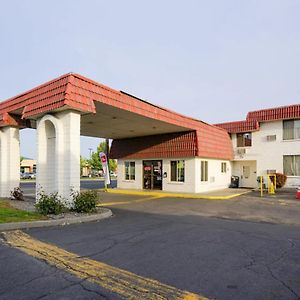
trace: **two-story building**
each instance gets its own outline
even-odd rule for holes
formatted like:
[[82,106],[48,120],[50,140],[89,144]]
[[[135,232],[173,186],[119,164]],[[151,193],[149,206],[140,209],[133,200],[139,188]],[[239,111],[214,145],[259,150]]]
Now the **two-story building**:
[[234,158],[232,162],[232,174],[240,177],[240,186],[245,187],[257,187],[257,176],[262,175],[266,177],[268,174],[278,172],[287,175],[286,187],[294,187],[300,185],[300,105],[292,105],[249,112],[245,120],[241,121],[217,124],[217,126],[227,130],[231,137],[234,153]]

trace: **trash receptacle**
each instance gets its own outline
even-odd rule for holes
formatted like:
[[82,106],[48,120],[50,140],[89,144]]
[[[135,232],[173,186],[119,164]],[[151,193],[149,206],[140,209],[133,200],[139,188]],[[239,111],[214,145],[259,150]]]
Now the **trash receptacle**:
[[231,183],[229,187],[232,188],[238,188],[239,186],[239,176],[233,176],[235,175],[231,176]]

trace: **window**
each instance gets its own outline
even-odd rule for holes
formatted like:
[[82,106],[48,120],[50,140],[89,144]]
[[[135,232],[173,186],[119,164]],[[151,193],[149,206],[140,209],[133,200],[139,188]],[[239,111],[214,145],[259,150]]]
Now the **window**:
[[300,176],[300,155],[284,155],[283,158],[283,171],[285,175],[290,176]]
[[125,164],[125,180],[135,180],[135,162],[131,161],[131,162],[126,161]]
[[247,147],[252,146],[252,134],[250,133],[237,133],[237,147]]
[[208,181],[208,161],[201,161],[201,181],[204,182]]
[[227,169],[227,165],[226,162],[222,162],[221,165],[221,173],[226,173]]
[[171,181],[184,182],[185,164],[184,160],[180,160],[176,161],[171,161]]
[[283,121],[283,140],[289,140],[296,139],[300,139],[300,120],[285,120],[287,121]]

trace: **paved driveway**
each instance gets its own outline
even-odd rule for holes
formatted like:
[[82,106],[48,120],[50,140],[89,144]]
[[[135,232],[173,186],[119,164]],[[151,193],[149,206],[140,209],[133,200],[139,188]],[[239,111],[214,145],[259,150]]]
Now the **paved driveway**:
[[193,216],[214,217],[224,219],[259,222],[264,223],[284,224],[291,225],[300,225],[300,201],[290,197],[286,199],[284,197],[272,198],[259,198],[256,194],[250,193],[234,198],[227,200],[212,200],[200,199],[172,198],[131,195],[122,195],[106,193],[100,193],[101,203],[105,206],[113,209],[118,208],[125,210],[162,215]]
[[[24,192],[25,197],[34,200],[35,196],[36,188],[36,182],[31,180],[27,180],[25,181],[21,181],[20,186],[21,188]],[[83,179],[80,181],[80,185],[81,189],[100,189],[104,188],[104,180],[100,179]],[[111,180],[111,187],[113,188],[117,186],[117,181],[118,180],[115,179]]]
[[[211,206],[217,207],[233,214],[236,206],[241,207],[251,200],[246,198],[224,201],[215,201],[156,198],[102,194],[103,202],[113,210],[114,217],[97,223],[93,223],[60,227],[28,230],[27,232],[31,237],[57,246],[72,253],[76,253],[79,258],[88,258],[139,275],[143,278],[151,278],[162,284],[210,298],[219,299],[300,299],[300,227],[295,225],[275,224],[225,219],[221,216],[217,217],[207,217],[200,215]],[[106,287],[78,278],[70,273],[67,269],[61,270],[8,246],[0,242],[0,262],[6,261],[0,269],[0,299],[120,299],[119,294]],[[246,204],[247,210],[255,209]]]

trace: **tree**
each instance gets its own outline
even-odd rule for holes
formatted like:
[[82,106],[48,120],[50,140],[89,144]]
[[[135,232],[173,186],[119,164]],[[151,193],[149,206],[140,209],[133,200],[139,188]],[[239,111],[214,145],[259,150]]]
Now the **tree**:
[[[87,160],[92,168],[92,169],[101,170],[102,168],[102,164],[99,156],[100,152],[102,152],[106,153],[106,142],[104,141],[100,143],[97,148],[97,151],[92,153],[91,158],[88,160]],[[116,160],[112,159],[109,159],[109,168],[111,171],[115,171],[117,167],[117,163]]]
[[89,163],[87,159],[81,156],[80,157],[80,169],[82,169],[84,167],[89,166]]

